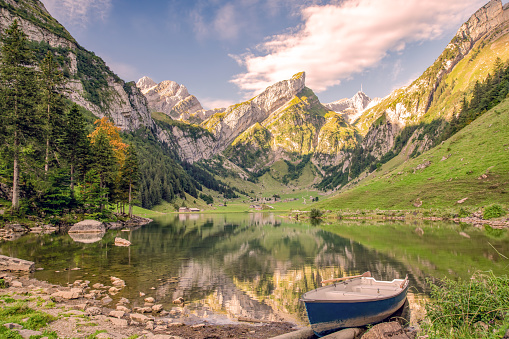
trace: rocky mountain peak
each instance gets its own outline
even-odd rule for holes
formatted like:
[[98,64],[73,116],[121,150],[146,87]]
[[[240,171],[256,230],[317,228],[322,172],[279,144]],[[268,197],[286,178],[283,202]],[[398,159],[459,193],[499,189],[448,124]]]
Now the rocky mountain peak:
[[137,81],[137,86],[142,92],[146,96],[150,110],[162,112],[174,119],[179,119],[183,120],[191,114],[203,109],[200,103],[196,97],[189,94],[188,90],[185,86],[174,81],[168,80],[163,81],[158,84],[148,77],[145,76]]
[[150,78],[146,76],[145,76],[141,78],[140,78],[136,84],[136,85],[144,94],[149,90],[157,86],[157,83],[153,80]]
[[262,93],[248,101],[228,107],[225,111],[219,114],[215,114],[201,124],[213,133],[217,141],[217,151],[222,151],[239,135],[254,124],[263,122],[266,119],[274,112],[286,104],[305,88],[305,73],[301,72],[294,75],[291,79],[280,81],[266,88]]
[[364,92],[359,91],[351,98],[347,98],[341,99],[332,103],[324,104],[324,106],[335,112],[340,113],[347,122],[352,123],[360,116],[361,116],[363,111],[369,106],[372,101]]

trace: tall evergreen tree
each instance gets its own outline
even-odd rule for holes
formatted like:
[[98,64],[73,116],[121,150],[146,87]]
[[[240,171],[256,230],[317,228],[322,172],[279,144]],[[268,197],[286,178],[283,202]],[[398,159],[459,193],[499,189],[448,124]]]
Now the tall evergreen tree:
[[7,152],[12,162],[12,212],[18,212],[20,205],[20,174],[22,162],[26,160],[33,154],[37,144],[37,137],[41,135],[40,130],[42,123],[42,119],[37,109],[37,83],[38,79],[36,70],[34,66],[34,56],[28,45],[27,38],[15,20],[0,38],[2,43],[0,61],[0,97],[1,113],[0,124],[2,124],[3,142],[7,147]]
[[139,176],[138,160],[136,150],[133,145],[129,145],[124,163],[121,172],[121,176],[123,181],[127,184],[128,188],[128,199],[129,211],[128,213],[129,217],[132,217],[132,206],[134,190],[138,182]]
[[[56,148],[57,135],[60,134],[58,130],[63,127],[64,116],[61,114],[62,107],[66,106],[64,105],[62,93],[64,89],[64,80],[63,73],[59,70],[58,65],[55,61],[52,53],[48,51],[47,55],[40,64],[42,89],[42,110],[44,111],[46,124],[45,133],[45,166],[44,168],[46,175],[49,169],[49,161],[51,150]],[[49,145],[53,139],[53,145]]]
[[[100,189],[105,192],[103,198],[112,190],[117,169],[117,164],[113,148],[107,134],[104,130],[99,130],[95,135],[91,149],[93,166],[99,178]],[[100,205],[101,212],[103,209],[104,205]]]
[[78,173],[83,179],[88,170],[90,147],[90,142],[87,136],[87,132],[83,115],[77,104],[73,104],[71,108],[67,112],[62,136],[63,152],[62,152],[67,160],[70,168],[70,182],[71,194],[73,194],[75,182],[76,182],[76,173]]

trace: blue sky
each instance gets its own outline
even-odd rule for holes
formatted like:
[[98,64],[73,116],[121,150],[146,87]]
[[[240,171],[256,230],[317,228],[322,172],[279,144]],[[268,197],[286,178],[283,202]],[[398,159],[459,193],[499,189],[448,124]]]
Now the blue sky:
[[145,75],[156,81],[172,80],[185,85],[191,94],[195,95],[205,108],[223,107],[246,99],[260,92],[267,86],[300,71],[306,71],[306,83],[318,96],[321,102],[325,103],[352,96],[361,88],[369,97],[382,97],[417,78],[440,55],[459,27],[487,0],[211,0],[42,0],[49,12],[62,23],[81,45],[103,58],[113,71],[126,81],[136,80]]

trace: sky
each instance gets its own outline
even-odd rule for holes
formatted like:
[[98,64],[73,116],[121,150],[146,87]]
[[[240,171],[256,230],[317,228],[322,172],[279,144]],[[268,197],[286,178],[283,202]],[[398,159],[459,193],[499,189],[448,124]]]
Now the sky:
[[352,96],[361,89],[370,97],[384,97],[394,90],[411,83],[439,56],[460,27],[486,0],[206,0],[41,0],[49,12],[67,29],[80,45],[100,56],[114,72],[126,81],[136,81],[144,75],[159,83],[164,80],[172,80],[186,86],[190,94],[194,94],[206,109],[223,107],[249,99],[273,83],[290,78],[294,73],[306,71],[306,85],[316,93],[323,104]]

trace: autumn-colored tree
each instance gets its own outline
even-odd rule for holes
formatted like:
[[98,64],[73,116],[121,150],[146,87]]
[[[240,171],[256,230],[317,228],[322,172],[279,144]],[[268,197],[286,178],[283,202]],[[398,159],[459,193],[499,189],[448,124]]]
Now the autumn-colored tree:
[[94,123],[97,127],[89,136],[92,144],[94,144],[98,138],[99,134],[103,133],[106,135],[113,150],[119,166],[122,166],[125,160],[126,152],[128,145],[123,142],[119,134],[120,128],[116,127],[111,120],[107,116],[97,120]]

